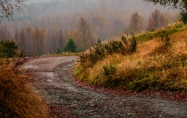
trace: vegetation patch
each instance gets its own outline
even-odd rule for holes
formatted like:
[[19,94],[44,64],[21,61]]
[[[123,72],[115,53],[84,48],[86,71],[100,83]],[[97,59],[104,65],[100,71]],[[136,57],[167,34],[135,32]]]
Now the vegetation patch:
[[28,59],[24,58],[21,58],[24,56],[24,52],[19,49],[17,44],[16,43],[12,41],[7,40],[5,41],[0,41],[0,118],[42,118],[46,117],[46,107],[43,101],[42,100],[33,90],[28,79],[29,75],[20,71],[19,72],[19,67]]
[[156,38],[160,37],[164,37],[168,35],[172,35],[176,33],[181,32],[185,30],[186,30],[186,25],[180,23],[173,26],[171,26],[169,27],[164,29],[158,30],[143,34],[140,34],[136,36],[137,41],[146,41]]
[[63,52],[59,54],[47,54],[40,56],[43,57],[52,57],[65,56],[79,56],[79,53],[73,53],[67,52]]
[[111,55],[116,53],[119,54],[124,55],[128,55],[134,53],[136,51],[137,41],[136,43],[136,39],[133,35],[132,38],[128,39],[126,37],[122,36],[121,40],[113,40],[106,42],[102,44],[100,43],[96,45],[93,45],[92,48],[91,48],[85,52],[84,51],[81,55],[80,53],[80,61],[82,64],[86,64],[90,63],[91,65],[106,58],[107,55]]
[[42,118],[46,116],[46,110],[44,103],[40,97],[36,94],[34,92],[31,87],[29,83],[28,76],[27,74],[22,74],[24,73],[18,72],[13,70],[11,65],[7,63],[4,63],[4,61],[1,61],[0,72],[1,72],[0,75],[0,118],[12,118],[16,117],[23,118],[37,118],[41,117]]
[[[157,91],[170,91],[183,92],[187,92],[187,74],[186,76],[187,68],[187,50],[186,43],[187,31],[183,29],[184,31],[180,30],[177,31],[166,29],[167,34],[164,38],[162,37],[163,33],[157,33],[158,36],[153,37],[153,40],[148,40],[138,44],[136,52],[126,55],[121,54],[123,53],[117,53],[117,51],[114,53],[106,55],[101,59],[92,63],[88,61],[83,63],[80,61],[75,67],[75,73],[81,80],[97,86],[107,87],[111,88],[115,87],[116,88],[120,88],[125,90],[138,91],[150,90]],[[169,31],[174,32],[179,32],[174,34],[170,35]],[[182,29],[180,26],[175,26],[176,29]],[[138,37],[135,38],[138,40]],[[150,35],[149,33],[146,35]]]

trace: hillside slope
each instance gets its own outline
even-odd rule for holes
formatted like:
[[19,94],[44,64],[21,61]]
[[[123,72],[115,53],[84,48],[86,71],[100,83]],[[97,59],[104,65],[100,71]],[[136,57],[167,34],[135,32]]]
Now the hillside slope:
[[[143,91],[147,90],[156,91],[168,91],[187,92],[187,73],[186,75],[187,67],[187,33],[186,26],[181,24],[169,28],[144,34],[138,35],[134,37],[138,43],[136,47],[136,52],[122,54],[118,49],[111,53],[106,53],[107,48],[104,52],[99,55],[99,50],[95,49],[91,49],[80,56],[80,62],[74,67],[74,72],[81,80],[93,85],[112,88],[118,88],[126,90],[135,91]],[[129,45],[128,46],[123,48],[127,50]],[[112,41],[107,43],[110,45]],[[96,59],[96,61],[93,61],[93,58]],[[106,44],[100,44],[105,46]],[[103,58],[98,58],[101,56]],[[98,53],[96,57],[96,53]]]

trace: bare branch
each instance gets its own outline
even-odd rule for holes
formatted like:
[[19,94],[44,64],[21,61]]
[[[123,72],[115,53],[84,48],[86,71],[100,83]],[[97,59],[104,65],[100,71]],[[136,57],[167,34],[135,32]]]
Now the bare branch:
[[18,10],[16,11],[21,11],[23,6],[26,4],[24,3],[28,0],[0,0],[0,16],[1,18],[6,17],[7,18],[11,17],[14,13],[14,9]]

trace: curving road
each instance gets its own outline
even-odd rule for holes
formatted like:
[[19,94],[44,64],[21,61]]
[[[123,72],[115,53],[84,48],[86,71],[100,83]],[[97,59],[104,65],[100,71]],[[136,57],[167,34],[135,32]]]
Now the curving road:
[[52,57],[33,59],[30,60],[23,66],[32,73],[31,80],[33,80],[34,88],[44,99],[48,103],[49,107],[49,113],[51,118],[187,118],[187,102],[178,102],[169,100],[165,100],[157,97],[148,97],[144,96],[140,97],[136,96],[114,95],[100,92],[90,89],[84,87],[76,83],[72,77],[71,72],[72,67],[75,63],[78,58],[73,56],[69,57]]

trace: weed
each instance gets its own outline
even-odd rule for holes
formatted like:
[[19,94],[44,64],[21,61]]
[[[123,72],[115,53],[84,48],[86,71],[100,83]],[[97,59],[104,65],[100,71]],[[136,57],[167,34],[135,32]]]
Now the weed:
[[75,67],[74,70],[74,74],[77,75],[80,71],[78,67]]

